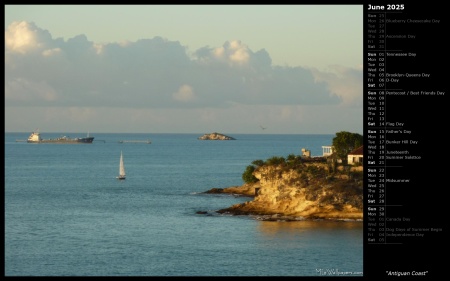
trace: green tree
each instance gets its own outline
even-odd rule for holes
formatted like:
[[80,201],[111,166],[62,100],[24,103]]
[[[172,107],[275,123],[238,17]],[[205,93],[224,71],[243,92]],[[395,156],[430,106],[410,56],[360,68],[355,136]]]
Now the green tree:
[[347,155],[353,150],[357,148],[363,144],[363,136],[357,133],[353,133],[345,131],[341,131],[341,132],[336,133],[336,135],[333,139],[333,146],[334,152],[333,152],[337,157],[338,158],[342,160],[342,163],[346,164],[347,162]]
[[253,183],[258,181],[258,179],[253,175],[254,169],[255,171],[255,166],[251,165],[248,165],[246,168],[245,172],[242,174],[242,178],[245,183]]

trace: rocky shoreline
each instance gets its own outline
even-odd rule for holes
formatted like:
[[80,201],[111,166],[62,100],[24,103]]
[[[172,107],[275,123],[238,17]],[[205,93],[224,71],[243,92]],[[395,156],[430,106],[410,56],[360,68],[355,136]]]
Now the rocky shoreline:
[[[280,222],[282,221],[286,222],[310,220],[317,221],[325,220],[340,221],[363,221],[362,214],[348,214],[346,215],[342,214],[338,216],[336,214],[332,216],[326,216],[325,214],[313,216],[306,216],[308,217],[291,215],[279,213],[274,213],[269,210],[262,210],[265,208],[256,209],[252,208],[248,209],[242,206],[248,205],[250,201],[240,204],[234,205],[228,208],[217,210],[216,213],[224,215],[243,216],[247,216],[257,220],[266,221],[276,221]],[[212,188],[202,193],[205,194],[228,194],[235,197],[240,196],[252,198],[255,198],[255,188],[260,188],[259,184],[255,185],[247,184],[242,186],[235,186],[224,188]],[[198,211],[197,214],[211,215],[211,213],[204,211]]]
[[[229,194],[233,196],[246,196],[252,200],[233,205],[233,206],[215,211],[218,214],[227,215],[239,215],[248,216],[257,220],[272,221],[332,220],[337,221],[363,221],[363,205],[362,178],[357,178],[348,173],[340,173],[330,176],[325,174],[327,164],[310,163],[303,166],[304,170],[298,169],[287,169],[274,166],[259,167],[254,173],[258,181],[253,183],[248,183],[241,186],[233,186],[225,188],[213,188],[202,193],[211,194]],[[304,171],[314,171],[314,176],[308,174]],[[210,214],[206,212],[197,212],[201,214]],[[361,177],[363,172],[359,172]]]

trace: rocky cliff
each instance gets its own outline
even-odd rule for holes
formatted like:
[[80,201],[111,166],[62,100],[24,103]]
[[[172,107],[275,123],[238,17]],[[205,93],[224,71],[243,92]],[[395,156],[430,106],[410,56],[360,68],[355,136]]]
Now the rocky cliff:
[[206,134],[205,134],[197,139],[201,140],[235,140],[235,138],[222,134],[215,132],[214,133]]
[[290,166],[286,164],[276,165],[264,165],[256,168],[253,175],[259,180],[255,183],[221,189],[212,189],[207,193],[229,193],[253,196],[253,200],[234,205],[228,208],[216,211],[220,213],[228,213],[236,215],[257,215],[262,219],[283,219],[287,220],[308,219],[349,219],[363,220],[363,193],[362,166],[359,170],[333,168],[331,164],[320,162],[310,162]]

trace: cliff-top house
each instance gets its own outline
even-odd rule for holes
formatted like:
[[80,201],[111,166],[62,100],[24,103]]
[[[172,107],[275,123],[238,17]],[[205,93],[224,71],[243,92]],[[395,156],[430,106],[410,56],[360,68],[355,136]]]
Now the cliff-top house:
[[[359,163],[363,164],[363,146],[361,146],[351,151],[347,156],[347,162],[349,165],[353,165]],[[333,146],[322,146],[323,152],[323,157],[327,157],[332,155],[334,152]]]
[[363,146],[360,146],[349,153],[347,157],[347,161],[349,165],[360,163],[362,164],[363,160]]

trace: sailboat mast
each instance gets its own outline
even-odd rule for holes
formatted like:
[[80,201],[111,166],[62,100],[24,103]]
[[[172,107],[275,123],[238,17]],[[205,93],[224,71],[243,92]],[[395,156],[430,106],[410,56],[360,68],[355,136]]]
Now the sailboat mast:
[[119,170],[119,174],[117,178],[123,180],[121,179],[125,179],[126,176],[123,162],[123,155],[122,150],[120,155]]

